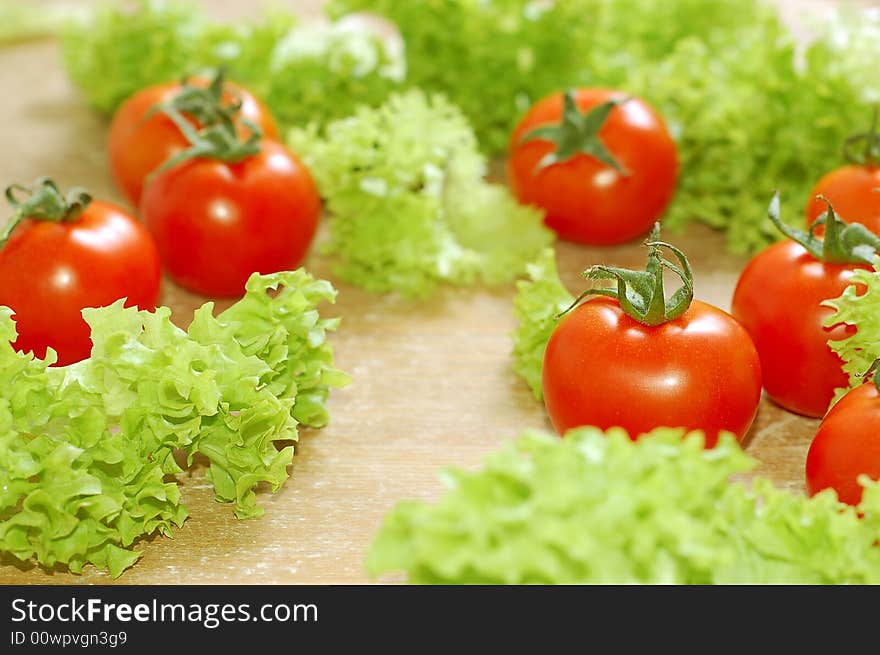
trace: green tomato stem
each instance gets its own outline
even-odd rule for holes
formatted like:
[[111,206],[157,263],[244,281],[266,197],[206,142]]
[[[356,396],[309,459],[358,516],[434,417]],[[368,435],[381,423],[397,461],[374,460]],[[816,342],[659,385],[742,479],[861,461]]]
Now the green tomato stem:
[[[218,70],[207,88],[190,85],[185,78],[180,93],[167,102],[156,104],[147,115],[160,111],[168,116],[190,143],[190,147],[172,156],[150,175],[169,169],[186,160],[197,158],[209,158],[231,163],[238,162],[259,152],[262,130],[253,122],[241,117],[242,100],[238,97],[230,104],[223,104],[224,76],[223,70]],[[245,126],[251,133],[243,140],[238,133],[237,123]],[[197,130],[184,115],[192,116],[200,126]]]
[[[875,106],[873,110],[872,119],[870,126],[867,132],[857,133],[851,136],[844,141],[843,152],[844,158],[851,164],[874,168],[880,161],[880,132],[878,132],[878,108]],[[863,144],[864,150],[860,155],[853,153],[852,148],[860,143]]]
[[[597,288],[589,289],[580,294],[571,305],[557,316],[557,319],[573,309],[588,297],[600,295],[616,299],[624,313],[640,323],[650,326],[660,325],[680,317],[689,308],[694,296],[692,268],[684,252],[671,244],[659,240],[660,223],[656,222],[649,240],[645,244],[648,249],[647,263],[644,272],[604,265],[593,266],[582,274],[589,280],[616,280],[616,288]],[[682,282],[682,286],[666,299],[663,277],[664,270],[672,271]],[[677,260],[677,264],[663,257],[663,249],[669,250]]]
[[[821,262],[843,264],[873,264],[880,247],[880,238],[860,223],[848,224],[838,218],[829,200],[823,196],[817,196],[827,204],[827,210],[813,222],[808,232],[793,227],[781,221],[779,192],[775,192],[768,209],[768,216],[779,231],[802,246],[816,259]],[[816,229],[821,225],[826,226],[823,238],[816,235]]]
[[629,98],[608,101],[593,108],[583,115],[577,105],[574,91],[570,90],[565,92],[563,99],[563,114],[559,123],[539,126],[524,134],[519,142],[524,143],[535,140],[551,141],[557,147],[542,158],[535,167],[535,173],[551,165],[564,162],[579,154],[591,156],[625,176],[631,174],[616,159],[598,135],[611,111],[617,106],[627,102]]
[[[91,203],[92,197],[88,191],[80,187],[71,188],[66,196],[61,193],[56,183],[50,177],[40,177],[30,186],[19,184],[12,184],[6,188],[5,193],[8,204],[16,210],[0,233],[0,250],[4,247],[17,225],[26,219],[54,222],[67,222],[75,220]],[[22,198],[17,197],[18,193],[25,194]]]

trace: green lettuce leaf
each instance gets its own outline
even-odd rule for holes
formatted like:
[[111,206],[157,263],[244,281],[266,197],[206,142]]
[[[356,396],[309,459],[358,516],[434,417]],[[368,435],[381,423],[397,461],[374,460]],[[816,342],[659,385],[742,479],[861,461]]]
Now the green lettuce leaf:
[[137,432],[128,433],[103,411],[101,399],[77,383],[73,369],[48,368],[56,356],[50,351],[45,362],[14,351],[10,343],[17,336],[9,308],[0,308],[0,373],[4,382],[0,391],[0,519],[0,550],[22,560],[34,559],[49,569],[60,564],[77,573],[88,563],[107,569],[115,578],[142,555],[131,547],[139,537],[155,533],[170,535],[173,525],[181,526],[187,516],[176,482],[166,482],[162,464],[154,459],[150,439]]
[[140,0],[136,5],[101,4],[94,11],[71,22],[62,33],[63,62],[70,77],[93,107],[107,114],[112,113],[128,96],[148,85],[172,81],[197,72],[204,63],[199,47],[205,31],[206,18],[195,4],[165,0]]
[[161,0],[139,0],[136,4],[101,3],[91,13],[70,21],[63,33],[63,57],[66,68],[91,105],[109,115],[131,94],[148,85],[170,81],[222,66],[228,78],[245,85],[268,105],[280,125],[303,126],[349,115],[359,103],[379,103],[405,76],[404,56],[365,27],[349,22],[303,28],[294,14],[277,9],[251,19],[228,23],[210,19],[196,3]]
[[532,0],[458,0],[450,2],[413,2],[405,0],[340,0],[329,3],[331,15],[338,16],[355,11],[367,11],[387,17],[397,25],[406,43],[408,84],[442,92],[461,108],[472,123],[486,153],[499,153],[505,149],[515,118],[542,96],[587,79],[584,65],[590,46],[590,22],[596,18],[596,3],[573,0],[565,2],[536,2]]
[[844,339],[828,341],[829,347],[843,359],[843,370],[847,373],[849,380],[849,387],[837,389],[833,404],[848,391],[864,383],[864,375],[880,355],[880,259],[877,259],[873,271],[861,269],[855,271],[850,279],[850,283],[839,298],[831,299],[823,303],[835,311],[824,320],[825,327],[840,325],[856,326],[856,333]]
[[731,435],[723,435],[715,449],[703,449],[703,433],[660,428],[634,441],[619,428],[604,433],[591,427],[570,431],[564,439],[531,430],[488,457],[478,471],[448,470],[443,476],[449,490],[435,502],[403,501],[388,514],[367,554],[366,567],[372,575],[404,571],[409,583],[424,584],[790,584],[876,583],[880,578],[880,488],[867,481],[863,502],[857,509],[840,503],[831,490],[810,498],[777,489],[761,478],[748,485],[730,480],[751,470],[754,464]]
[[537,260],[527,266],[528,279],[518,281],[516,295],[514,301],[514,314],[517,321],[517,326],[511,335],[513,340],[513,368],[528,384],[537,400],[542,400],[542,370],[544,354],[548,341],[557,323],[556,316],[570,306],[574,300],[574,296],[564,286],[558,276],[554,249],[546,248]]
[[443,97],[415,90],[393,95],[378,108],[361,107],[353,116],[328,124],[322,137],[314,128],[291,131],[288,142],[303,157],[315,178],[330,215],[330,237],[324,251],[336,257],[336,272],[341,278],[375,292],[397,291],[406,296],[425,298],[440,284],[499,284],[512,280],[524,271],[525,264],[554,239],[552,233],[543,225],[541,212],[518,204],[505,187],[484,181],[487,163],[479,152],[474,134],[460,111]]
[[348,376],[333,367],[333,355],[325,336],[339,321],[319,317],[318,304],[336,299],[333,287],[301,270],[251,277],[243,298],[215,318],[210,301],[198,310],[186,332],[172,323],[166,306],[151,312],[123,307],[123,302],[82,312],[92,331],[93,348],[90,358],[66,367],[52,367],[54,352],[44,361],[14,352],[15,329],[10,309],[0,308],[0,463],[0,478],[9,479],[0,492],[0,550],[23,560],[34,559],[48,568],[60,563],[78,573],[87,562],[108,569],[115,577],[141,555],[130,547],[141,537],[158,532],[167,535],[186,518],[177,484],[165,477],[182,471],[174,453],[183,453],[188,467],[199,454],[208,460],[207,478],[213,485],[217,500],[232,503],[239,519],[261,515],[255,489],[264,483],[274,492],[287,480],[298,423],[319,427],[327,422],[326,402],[330,388],[346,385]]

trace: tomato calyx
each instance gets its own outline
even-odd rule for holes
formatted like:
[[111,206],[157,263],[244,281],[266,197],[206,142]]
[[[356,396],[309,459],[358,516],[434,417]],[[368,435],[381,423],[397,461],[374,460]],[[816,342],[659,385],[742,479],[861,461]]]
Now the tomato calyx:
[[[779,192],[776,192],[768,208],[768,216],[773,223],[784,235],[802,246],[818,261],[839,264],[873,264],[880,247],[880,237],[860,223],[847,223],[838,218],[830,201],[822,195],[816,197],[826,203],[828,209],[814,221],[807,232],[783,223],[780,218],[780,207]],[[817,236],[816,229],[824,224],[824,236]]]
[[[161,172],[189,159],[200,158],[214,159],[230,163],[236,163],[259,152],[263,131],[256,123],[241,116],[242,101],[240,97],[230,104],[223,104],[224,78],[222,71],[218,71],[206,89],[184,83],[182,91],[169,102],[156,105],[148,115],[160,110],[173,122],[191,145],[167,160],[154,172]],[[243,139],[239,133],[238,124],[247,128],[249,135]],[[198,130],[183,114],[193,116],[200,126]]]
[[521,137],[520,142],[524,143],[535,140],[551,141],[557,147],[541,159],[535,167],[535,173],[555,164],[564,162],[579,154],[591,156],[625,176],[631,175],[616,159],[599,136],[599,132],[613,109],[629,100],[629,98],[611,100],[594,107],[586,113],[581,113],[576,103],[574,91],[569,90],[563,96],[563,112],[561,120],[558,124],[543,125],[530,130]]
[[[604,265],[594,265],[583,273],[584,278],[591,280],[615,280],[618,288],[597,288],[589,289],[580,294],[568,308],[559,314],[558,318],[575,308],[586,298],[596,295],[611,297],[617,300],[623,312],[638,322],[648,326],[656,326],[678,318],[690,307],[694,294],[692,268],[684,252],[671,244],[659,240],[660,226],[658,221],[645,245],[648,249],[647,262],[644,272]],[[682,286],[666,299],[663,276],[664,270],[672,271],[682,281]],[[677,260],[677,264],[663,257],[663,248],[670,250]]]
[[[54,180],[48,177],[40,177],[30,186],[19,184],[12,184],[6,188],[5,195],[8,203],[15,211],[0,233],[0,250],[4,246],[17,225],[23,220],[27,219],[54,222],[67,222],[75,220],[91,203],[92,197],[88,191],[80,187],[71,188],[66,196],[62,194]],[[20,199],[18,193],[24,194]]]
[[871,364],[868,369],[861,373],[856,373],[855,376],[862,379],[862,383],[866,383],[870,377],[872,383],[877,387],[878,391],[880,391],[880,380],[876,374],[878,367],[880,367],[880,358],[876,358]]
[[[870,168],[873,168],[880,164],[880,132],[878,132],[878,108],[874,107],[871,124],[868,131],[854,134],[847,138],[843,147],[843,156],[849,163]],[[858,145],[862,145],[864,149],[860,154],[853,153],[853,148]]]

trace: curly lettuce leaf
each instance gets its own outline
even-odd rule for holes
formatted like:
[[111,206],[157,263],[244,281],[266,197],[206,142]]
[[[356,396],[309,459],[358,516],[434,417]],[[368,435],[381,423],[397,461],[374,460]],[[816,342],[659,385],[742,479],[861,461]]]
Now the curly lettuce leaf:
[[90,358],[66,367],[52,367],[54,352],[44,361],[14,352],[15,327],[8,309],[0,311],[0,429],[0,471],[11,479],[0,492],[0,550],[24,560],[33,558],[47,567],[63,564],[76,573],[88,562],[117,575],[141,555],[130,547],[141,537],[158,532],[167,535],[186,518],[176,483],[165,478],[182,471],[174,455],[181,451],[190,466],[198,453],[208,459],[207,479],[213,484],[217,501],[232,503],[238,518],[259,516],[256,488],[263,483],[275,492],[287,479],[299,422],[319,427],[327,422],[326,401],[330,388],[347,384],[347,376],[335,368],[326,335],[339,321],[319,317],[318,303],[335,300],[335,289],[302,270],[250,277],[245,297],[215,318],[210,301],[198,310],[186,332],[172,323],[168,307],[151,312],[124,307],[122,300],[108,307],[83,310],[94,343]]
[[864,383],[864,375],[880,355],[880,259],[877,259],[873,271],[861,269],[854,271],[849,284],[839,298],[830,299],[822,304],[835,311],[824,320],[825,327],[840,325],[855,326],[856,332],[847,338],[828,341],[829,347],[843,360],[843,370],[848,376],[848,387],[837,389],[833,403],[840,399],[846,392]]
[[208,20],[195,4],[165,0],[140,0],[137,4],[122,6],[110,3],[101,4],[91,13],[71,22],[62,33],[62,48],[63,62],[70,78],[78,86],[92,106],[105,113],[111,113],[130,95],[146,86],[175,80],[196,72],[204,64],[199,47]]
[[528,279],[517,281],[517,291],[514,301],[514,314],[518,324],[511,336],[513,340],[513,368],[528,384],[537,400],[543,400],[542,383],[542,370],[544,354],[548,342],[557,323],[556,316],[572,304],[574,297],[565,287],[558,276],[554,248],[546,248],[535,261],[527,266]]
[[777,489],[759,478],[749,487],[730,478],[750,472],[754,464],[730,434],[723,435],[715,449],[704,450],[703,433],[661,428],[634,441],[623,431],[586,428],[571,431],[563,438],[532,430],[487,458],[482,469],[475,471],[450,470],[443,475],[449,490],[435,502],[403,501],[388,514],[368,552],[365,566],[373,576],[402,570],[414,584],[647,584],[876,583],[880,578],[880,488],[868,481],[863,502],[857,509],[840,503],[831,490],[810,498]]
[[486,153],[499,153],[505,149],[515,118],[544,95],[586,79],[583,65],[589,46],[589,22],[595,18],[594,2],[535,2],[531,0],[495,0],[488,2],[469,0],[450,2],[413,2],[405,0],[340,0],[330,3],[331,14],[336,16],[355,11],[366,11],[386,16],[397,25],[406,43],[408,85],[443,92],[461,109],[473,124]]
[[314,128],[290,131],[289,144],[309,164],[330,215],[330,237],[324,251],[335,256],[337,276],[374,292],[398,292],[408,297],[426,298],[439,284],[500,284],[511,280],[524,271],[525,264],[554,239],[538,210],[519,205],[505,187],[484,181],[487,163],[478,150],[474,134],[460,111],[443,97],[414,90],[393,96],[376,108],[361,106],[353,116],[328,124],[322,137]]
[[101,400],[67,377],[73,370],[49,368],[56,356],[50,351],[45,362],[17,352],[10,346],[17,336],[11,310],[0,307],[0,374],[5,382],[0,389],[0,519],[0,550],[22,561],[34,559],[49,569],[59,564],[79,573],[87,563],[107,569],[115,578],[142,555],[131,547],[140,537],[155,533],[170,535],[173,526],[181,526],[187,516],[176,482],[166,482],[161,463],[153,459],[151,443],[139,433],[122,431],[101,407]]
[[245,85],[268,105],[280,125],[303,126],[313,122],[321,126],[327,121],[349,115],[359,103],[380,103],[402,80],[406,70],[403,54],[363,26],[350,22],[302,27],[294,14],[277,10],[232,24],[212,20],[193,2],[170,2],[166,0],[140,0],[136,4],[123,6],[106,1],[92,12],[71,21],[63,32],[63,56],[66,70],[92,106],[105,113],[112,113],[129,95],[146,86],[170,81],[221,66],[229,78]]

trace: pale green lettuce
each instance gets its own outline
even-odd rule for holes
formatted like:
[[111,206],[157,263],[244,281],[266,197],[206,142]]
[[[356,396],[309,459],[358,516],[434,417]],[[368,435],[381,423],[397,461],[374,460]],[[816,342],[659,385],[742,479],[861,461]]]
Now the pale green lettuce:
[[313,174],[330,216],[330,238],[324,250],[336,258],[335,274],[376,293],[397,291],[406,296],[424,298],[440,284],[498,284],[512,280],[524,271],[525,264],[553,240],[553,235],[543,224],[541,212],[518,204],[505,187],[484,181],[487,163],[479,152],[475,136],[461,112],[443,97],[415,90],[394,95],[377,108],[361,107],[353,116],[326,125],[323,135],[312,129],[291,131],[287,142],[303,157]]
[[864,375],[880,355],[880,260],[878,260],[873,271],[861,269],[855,271],[850,280],[850,284],[838,298],[830,299],[823,304],[833,309],[834,313],[827,317],[824,323],[826,327],[842,324],[856,327],[856,333],[844,339],[828,341],[829,347],[843,359],[843,370],[847,373],[849,380],[849,387],[837,389],[834,402],[849,390],[864,383]]
[[537,260],[527,266],[528,279],[517,281],[517,291],[514,301],[514,314],[518,324],[512,333],[513,345],[513,368],[528,384],[537,400],[542,400],[542,370],[544,354],[550,337],[557,324],[557,316],[573,303],[574,297],[562,283],[558,276],[554,249],[546,248]]
[[92,357],[67,367],[52,367],[54,352],[44,362],[12,350],[15,332],[9,309],[0,314],[0,425],[3,429],[0,470],[9,480],[0,493],[0,550],[24,560],[33,558],[47,567],[63,564],[76,573],[87,563],[106,568],[115,576],[141,555],[131,548],[138,538],[157,532],[167,534],[186,517],[176,483],[165,477],[182,471],[174,455],[180,450],[189,466],[198,453],[210,462],[206,475],[219,501],[232,503],[238,518],[261,515],[255,489],[264,482],[274,491],[287,479],[299,423],[320,427],[328,421],[325,403],[330,388],[345,385],[347,376],[335,368],[325,333],[337,327],[337,320],[319,317],[317,304],[335,299],[335,289],[301,269],[264,276],[252,275],[244,298],[214,318],[211,302],[198,309],[187,331],[172,324],[168,307],[151,312],[123,307],[122,300],[108,307],[84,310],[93,340]]
[[411,584],[872,584],[880,582],[880,487],[868,482],[861,505],[855,508],[840,503],[831,489],[812,498],[779,489],[761,478],[748,485],[730,478],[747,474],[755,465],[730,434],[723,435],[715,449],[703,449],[703,433],[660,428],[634,442],[620,429],[580,428],[563,438],[532,430],[488,457],[480,471],[450,470],[443,474],[448,490],[436,502],[402,501],[386,517],[367,555],[366,566],[371,575],[403,571]]
[[192,1],[140,0],[133,4],[103,3],[68,25],[62,36],[64,66],[92,106],[110,115],[129,95],[148,85],[167,82],[222,66],[228,78],[245,85],[266,103],[282,126],[300,126],[346,116],[361,102],[380,102],[401,81],[406,63],[387,44],[369,31],[350,24],[303,28],[295,14],[278,10],[230,24],[214,20]]

